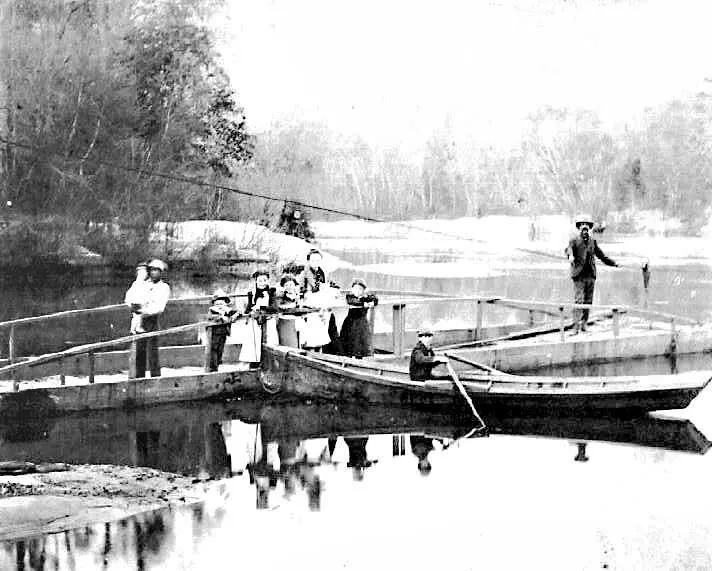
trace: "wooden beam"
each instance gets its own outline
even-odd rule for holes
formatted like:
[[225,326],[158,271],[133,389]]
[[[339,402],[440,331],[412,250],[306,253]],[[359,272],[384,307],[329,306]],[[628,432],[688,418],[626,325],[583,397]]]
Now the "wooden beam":
[[213,328],[209,326],[206,326],[205,331],[205,344],[203,358],[203,367],[205,372],[210,372],[211,351],[213,332]]
[[92,385],[95,381],[95,355],[92,351],[87,354],[88,362],[88,382]]
[[16,351],[15,326],[13,324],[10,328],[8,344],[8,358],[10,363],[15,363]]
[[394,304],[392,307],[393,311],[392,316],[393,342],[393,353],[398,356],[402,356],[404,349],[405,323],[405,304]]

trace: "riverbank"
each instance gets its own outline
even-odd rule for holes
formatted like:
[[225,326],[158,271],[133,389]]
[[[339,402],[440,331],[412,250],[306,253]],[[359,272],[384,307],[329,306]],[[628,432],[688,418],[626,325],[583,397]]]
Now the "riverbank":
[[132,515],[173,505],[182,505],[204,501],[213,482],[147,468],[105,465],[75,465],[64,471],[4,476],[0,476],[0,541],[48,533],[55,533],[88,525],[121,519]]

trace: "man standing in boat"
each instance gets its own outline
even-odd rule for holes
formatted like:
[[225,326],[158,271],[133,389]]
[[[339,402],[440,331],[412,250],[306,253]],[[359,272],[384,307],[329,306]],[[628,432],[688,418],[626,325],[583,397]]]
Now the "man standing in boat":
[[431,378],[433,369],[437,366],[448,362],[447,358],[443,356],[436,356],[431,346],[432,343],[433,333],[429,328],[422,328],[418,330],[418,341],[411,354],[409,371],[411,380],[423,382]]
[[[138,310],[142,316],[141,325],[145,333],[160,330],[159,317],[164,311],[170,295],[170,286],[161,279],[167,270],[167,266],[163,261],[155,259],[148,263],[149,281],[144,293],[144,302]],[[148,339],[144,339],[136,341],[136,377],[141,378],[145,376],[147,364],[151,377],[159,377],[161,373],[158,350],[158,338],[154,337]]]
[[[608,266],[619,267],[617,263],[604,254],[591,234],[594,224],[591,215],[579,215],[574,221],[579,234],[570,240],[565,252],[570,263],[570,273],[574,286],[574,303],[591,305],[593,301],[596,273],[595,256]],[[589,314],[589,309],[574,309],[574,335],[586,330]]]

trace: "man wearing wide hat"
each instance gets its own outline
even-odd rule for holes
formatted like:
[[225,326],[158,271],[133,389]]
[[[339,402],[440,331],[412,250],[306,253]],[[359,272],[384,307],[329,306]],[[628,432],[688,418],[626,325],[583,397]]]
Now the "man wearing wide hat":
[[[620,265],[604,254],[591,234],[594,224],[591,215],[583,214],[576,217],[575,224],[579,234],[571,239],[565,251],[570,263],[570,273],[574,286],[574,303],[592,305],[596,276],[596,269],[595,258],[598,257],[604,264],[615,267]],[[589,316],[589,309],[574,309],[574,334],[585,331]]]

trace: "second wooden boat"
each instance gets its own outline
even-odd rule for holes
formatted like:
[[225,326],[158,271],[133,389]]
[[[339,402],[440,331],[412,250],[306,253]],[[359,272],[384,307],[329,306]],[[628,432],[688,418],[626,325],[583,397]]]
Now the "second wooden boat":
[[[512,375],[493,370],[469,369],[458,374],[468,393],[481,413],[502,415],[542,414],[563,416],[585,414],[638,414],[650,411],[685,408],[711,380],[712,372],[700,371],[671,375],[603,377],[556,377]],[[337,401],[441,407],[461,406],[464,401],[446,375],[426,382],[411,382],[406,366],[383,363],[376,360],[340,357],[279,346],[265,346],[263,363],[264,371],[262,382],[268,392],[305,398]]]

